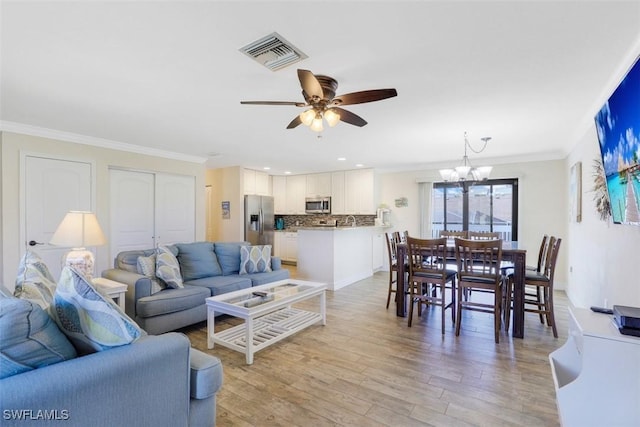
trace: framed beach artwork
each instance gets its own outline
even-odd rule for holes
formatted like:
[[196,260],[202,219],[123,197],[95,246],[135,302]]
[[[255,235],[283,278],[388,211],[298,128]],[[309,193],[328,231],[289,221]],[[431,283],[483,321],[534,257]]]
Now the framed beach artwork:
[[611,96],[594,118],[598,137],[603,167],[606,179],[612,219],[614,223],[640,225],[640,61],[638,58]]
[[577,222],[581,222],[581,215],[582,211],[581,207],[582,203],[582,199],[581,195],[582,191],[582,181],[581,177],[582,173],[582,166],[581,162],[577,162],[571,167],[570,174],[570,182],[571,220]]

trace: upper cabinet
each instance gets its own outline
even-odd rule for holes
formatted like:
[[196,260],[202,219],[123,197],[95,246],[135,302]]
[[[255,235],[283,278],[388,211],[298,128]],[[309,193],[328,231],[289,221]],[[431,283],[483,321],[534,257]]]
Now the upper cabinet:
[[376,213],[374,197],[375,185],[375,177],[372,169],[345,170],[345,214],[352,214],[367,215]]
[[286,176],[277,176],[273,175],[272,178],[272,194],[274,198],[274,214],[287,214],[287,201],[286,194],[287,196],[286,185]]
[[345,214],[345,171],[337,171],[331,173],[332,179],[332,189],[331,194],[332,198],[331,203],[332,214],[338,215]]
[[265,172],[248,169],[244,169],[244,194],[261,195],[270,195],[269,190],[269,175]]
[[312,174],[306,175],[306,197],[325,197],[332,196],[332,173],[319,173],[317,174]]
[[286,177],[286,214],[305,214],[306,175],[290,175]]

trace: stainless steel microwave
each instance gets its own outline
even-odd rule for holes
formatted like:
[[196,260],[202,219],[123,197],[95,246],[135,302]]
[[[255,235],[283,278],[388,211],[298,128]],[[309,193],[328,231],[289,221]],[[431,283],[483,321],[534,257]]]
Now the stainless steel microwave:
[[319,214],[317,213],[326,214],[331,214],[331,197],[315,197],[309,198],[308,196],[305,200],[305,212],[309,214]]

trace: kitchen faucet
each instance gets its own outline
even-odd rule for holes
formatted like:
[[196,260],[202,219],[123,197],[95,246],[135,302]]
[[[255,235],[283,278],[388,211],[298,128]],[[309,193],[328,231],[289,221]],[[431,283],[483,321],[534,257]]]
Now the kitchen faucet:
[[351,226],[354,227],[356,226],[356,220],[354,215],[348,215],[345,219],[345,224],[349,224],[348,223],[349,218],[352,218],[352,222]]

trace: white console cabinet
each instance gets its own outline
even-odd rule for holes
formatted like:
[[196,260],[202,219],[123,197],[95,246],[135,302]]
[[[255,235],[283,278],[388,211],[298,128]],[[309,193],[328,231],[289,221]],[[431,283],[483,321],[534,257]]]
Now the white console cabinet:
[[566,427],[592,427],[610,426],[623,427],[640,426],[640,338],[621,334],[614,325],[613,316],[593,312],[587,309],[569,307],[569,335],[566,343],[560,348],[549,355],[556,392],[557,405],[562,425]]

